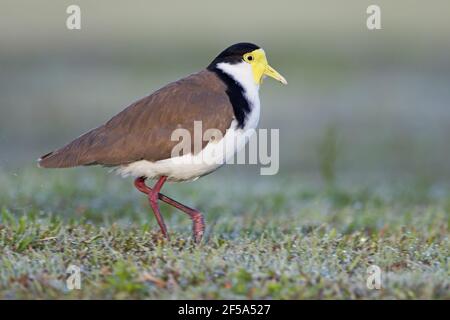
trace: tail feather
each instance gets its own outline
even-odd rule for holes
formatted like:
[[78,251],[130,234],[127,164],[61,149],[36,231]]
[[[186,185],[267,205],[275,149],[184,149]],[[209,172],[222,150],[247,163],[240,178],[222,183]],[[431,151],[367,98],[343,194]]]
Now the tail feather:
[[37,161],[38,162],[37,166],[40,168],[46,168],[49,167],[45,164],[47,163],[46,158],[48,161],[48,158],[52,156],[53,152],[54,151],[50,152],[40,157]]
[[38,159],[38,167],[45,168],[66,168],[78,166],[97,164],[95,160],[96,156],[92,149],[95,136],[96,130],[92,130],[76,139],[67,145],[57,150],[47,153]]
[[66,168],[78,166],[95,164],[77,156],[73,152],[69,152],[61,150],[57,150],[44,155],[38,159],[38,168]]

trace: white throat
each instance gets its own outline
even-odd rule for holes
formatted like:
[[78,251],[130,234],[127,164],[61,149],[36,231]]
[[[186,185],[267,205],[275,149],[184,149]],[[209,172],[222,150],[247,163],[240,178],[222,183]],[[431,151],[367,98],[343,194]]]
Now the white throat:
[[243,61],[243,62],[235,64],[231,64],[222,62],[217,64],[217,67],[230,76],[236,81],[243,87],[248,98],[251,103],[255,96],[259,98],[259,84],[255,83],[254,79],[251,65]]
[[247,120],[245,126],[247,128],[256,128],[259,121],[260,112],[259,85],[255,83],[254,79],[251,65],[243,61],[243,62],[235,64],[231,64],[222,62],[217,64],[217,68],[221,70],[232,78],[241,85],[244,90],[244,94],[248,101],[251,109],[251,111],[247,116]]

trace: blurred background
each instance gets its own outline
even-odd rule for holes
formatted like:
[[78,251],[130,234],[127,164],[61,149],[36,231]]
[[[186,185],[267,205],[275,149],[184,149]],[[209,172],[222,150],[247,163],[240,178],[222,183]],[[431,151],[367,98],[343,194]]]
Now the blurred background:
[[[253,42],[265,48],[270,63],[287,78],[289,85],[285,87],[274,81],[266,80],[261,89],[262,111],[260,128],[280,128],[280,173],[312,175],[331,180],[341,177],[354,176],[359,178],[409,176],[429,181],[444,180],[450,178],[450,1],[396,1],[249,1],[73,1],[10,1],[0,0],[0,170],[17,173],[20,168],[34,166],[37,158],[107,120],[135,100],[150,93],[169,82],[204,68],[222,50],[233,43],[245,41]],[[81,30],[67,30],[66,25],[66,7],[74,3],[81,7]],[[380,5],[382,29],[370,31],[366,26],[366,8],[371,4]],[[260,172],[256,165],[240,168],[256,175]]]

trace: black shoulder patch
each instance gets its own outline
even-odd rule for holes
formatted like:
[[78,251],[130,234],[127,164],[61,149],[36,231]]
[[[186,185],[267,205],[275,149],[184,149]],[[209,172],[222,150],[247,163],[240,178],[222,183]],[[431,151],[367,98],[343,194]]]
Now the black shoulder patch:
[[232,105],[235,117],[238,123],[238,127],[242,129],[245,125],[246,119],[247,114],[251,112],[251,107],[247,99],[244,95],[244,90],[242,86],[235,80],[230,76],[218,68],[214,67],[212,68],[207,68],[211,71],[216,73],[222,81],[226,84],[227,88],[226,92]]

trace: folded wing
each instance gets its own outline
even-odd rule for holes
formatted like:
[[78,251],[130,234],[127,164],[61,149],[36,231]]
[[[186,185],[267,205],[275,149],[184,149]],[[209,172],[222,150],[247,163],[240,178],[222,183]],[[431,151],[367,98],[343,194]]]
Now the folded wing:
[[205,70],[172,83],[164,87],[150,95],[134,103],[115,116],[105,124],[86,133],[59,149],[42,156],[39,160],[39,166],[47,168],[62,168],[86,165],[118,166],[140,160],[156,161],[170,158],[172,149],[180,141],[171,141],[171,133],[178,128],[183,128],[189,130],[193,141],[194,121],[202,121],[203,131],[214,128],[220,130],[223,135],[230,126],[234,116],[232,106],[228,98],[225,85],[214,73]]

